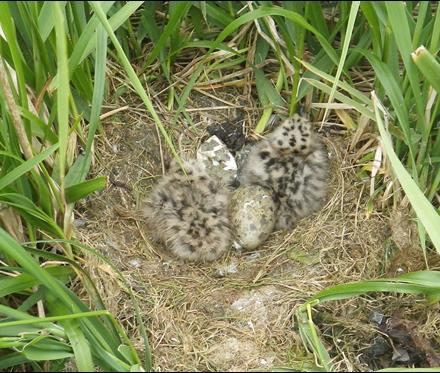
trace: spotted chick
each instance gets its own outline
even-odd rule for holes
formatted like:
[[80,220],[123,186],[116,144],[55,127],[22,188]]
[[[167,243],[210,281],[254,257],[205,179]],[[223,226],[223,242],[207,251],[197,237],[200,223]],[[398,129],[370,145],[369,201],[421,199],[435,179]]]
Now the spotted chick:
[[277,216],[275,229],[281,229],[288,230],[293,228],[299,220],[319,210],[323,205],[326,196],[329,177],[329,158],[324,144],[318,135],[312,129],[310,121],[304,116],[296,114],[292,117],[284,121],[261,141],[252,146],[239,171],[239,181],[241,185],[252,184],[257,184],[272,190],[274,200],[277,206]]
[[143,203],[143,214],[154,239],[163,243],[170,252],[179,258],[190,261],[210,261],[220,258],[232,245],[232,233],[229,225],[227,207],[229,196],[228,188],[223,187],[219,180],[208,173],[202,162],[193,159],[184,161],[186,175],[176,162],[172,163],[169,170],[153,188],[147,199]]

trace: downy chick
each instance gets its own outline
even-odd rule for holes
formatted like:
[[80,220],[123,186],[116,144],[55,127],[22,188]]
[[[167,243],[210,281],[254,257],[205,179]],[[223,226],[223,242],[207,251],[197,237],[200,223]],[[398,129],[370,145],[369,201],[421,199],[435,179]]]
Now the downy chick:
[[325,146],[318,135],[313,132],[310,121],[306,117],[296,114],[291,118],[287,119],[261,141],[254,145],[250,151],[240,171],[239,180],[241,184],[256,184],[272,189],[273,197],[278,207],[275,229],[292,229],[297,221],[317,211],[322,207],[325,200],[329,176],[329,159]]
[[168,250],[176,256],[182,259],[192,261],[211,261],[217,259],[230,248],[232,241],[232,236],[228,221],[227,206],[229,195],[227,189],[222,186],[217,179],[209,175],[201,162],[194,160],[186,160],[184,164],[186,171],[186,176],[176,162],[153,188],[148,198],[143,203],[143,213],[154,239],[163,242]]

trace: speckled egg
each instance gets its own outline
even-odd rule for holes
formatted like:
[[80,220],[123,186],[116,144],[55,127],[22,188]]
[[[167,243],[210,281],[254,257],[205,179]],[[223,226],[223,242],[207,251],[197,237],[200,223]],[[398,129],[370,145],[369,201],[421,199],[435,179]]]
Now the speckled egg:
[[276,207],[269,190],[260,186],[254,185],[243,185],[236,189],[233,194],[229,205],[230,223],[235,232],[236,241],[245,249],[255,249],[266,240],[273,230],[275,223],[275,213]]

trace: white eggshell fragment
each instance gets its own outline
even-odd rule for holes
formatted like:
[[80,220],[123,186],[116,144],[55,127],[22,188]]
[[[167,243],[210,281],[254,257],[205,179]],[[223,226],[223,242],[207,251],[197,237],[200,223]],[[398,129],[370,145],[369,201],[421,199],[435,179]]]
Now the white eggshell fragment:
[[229,208],[230,222],[235,232],[235,237],[244,249],[254,249],[261,245],[266,240],[273,230],[275,223],[275,213],[276,207],[269,190],[260,186],[254,185],[243,185],[235,190],[230,201]]
[[225,185],[229,185],[236,177],[237,173],[237,166],[234,157],[228,149],[227,147],[217,136],[213,135],[204,142],[201,145],[197,152],[197,160],[203,163],[210,174],[219,178]]

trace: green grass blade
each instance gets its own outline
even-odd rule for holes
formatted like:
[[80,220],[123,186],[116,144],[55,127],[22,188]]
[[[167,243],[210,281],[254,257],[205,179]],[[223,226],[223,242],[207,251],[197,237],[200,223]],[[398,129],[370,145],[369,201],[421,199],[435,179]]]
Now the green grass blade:
[[71,203],[75,202],[81,199],[98,190],[106,188],[107,184],[107,176],[103,176],[99,177],[77,184],[75,184],[66,188],[65,191],[66,202]]
[[[129,17],[145,2],[141,1],[129,1],[110,17],[109,21],[110,27],[111,25],[112,30],[116,30],[129,19]],[[82,51],[81,57],[78,62],[79,63],[85,59],[95,48],[95,38],[90,37],[88,45]],[[106,9],[111,9],[105,6],[104,2],[100,2],[103,10],[107,13]],[[99,17],[98,20],[99,23]]]
[[429,2],[427,1],[421,1],[420,4],[417,17],[416,26],[413,34],[412,47],[414,49],[416,48],[420,41],[421,35],[426,17],[429,11]]
[[[38,27],[40,32],[40,36],[43,42],[47,39],[54,27],[54,16],[51,1],[45,1],[40,11],[38,18]],[[67,2],[65,1],[59,1],[61,8],[64,8]]]
[[[367,106],[371,106],[372,104],[370,99],[364,94],[349,84],[342,81],[338,83],[338,87],[342,89],[358,100],[361,104],[362,103]],[[297,59],[308,70],[319,77],[330,82],[334,84],[336,80],[332,75],[328,74],[309,63],[305,61]],[[375,114],[372,112],[373,116]]]
[[405,142],[409,148],[411,162],[413,174],[416,178],[415,155],[415,145],[412,139],[411,125],[409,118],[409,111],[406,105],[401,86],[399,86],[387,64],[382,62],[373,54],[366,51],[359,51],[367,57],[384,89],[386,94],[390,100],[393,108],[398,119],[398,122],[405,136]]
[[21,108],[21,115],[28,120],[31,124],[31,131],[34,136],[39,137],[43,140],[47,140],[53,144],[58,143],[58,138],[56,134],[52,129],[50,125],[46,123],[34,114],[26,109]]
[[421,72],[436,91],[440,95],[440,64],[436,60],[434,56],[423,46],[421,46],[411,55],[414,62],[417,66]]
[[5,355],[3,355],[1,360],[0,361],[0,370],[2,371],[6,371],[7,369],[8,368],[20,365],[25,363],[29,361],[28,360],[27,358],[21,354],[17,352],[16,352]]
[[[325,14],[322,8],[321,2],[316,2],[312,1],[310,2],[306,2],[305,5],[306,7],[309,6],[310,14],[309,18],[312,25],[325,37],[329,39],[330,37],[330,33],[324,16]],[[286,3],[290,3],[287,0]]]
[[379,57],[382,57],[382,39],[379,21],[376,11],[373,7],[372,2],[368,1],[361,1],[360,6],[361,10],[367,21],[370,28],[372,35],[373,52]]
[[432,205],[427,199],[401,163],[394,151],[391,140],[385,129],[379,110],[379,101],[373,91],[372,96],[376,117],[376,122],[378,126],[385,152],[386,152],[396,176],[398,179],[410,202],[418,218],[422,223],[425,228],[437,251],[440,255],[440,217]]
[[[34,286],[41,284],[36,278],[31,275],[27,273],[23,273],[14,277],[4,278],[0,280],[0,298],[4,297],[10,294],[21,292],[32,288]],[[47,273],[65,283],[72,277],[74,273],[70,267],[64,266],[54,266],[46,269]]]
[[[343,46],[334,81],[328,100],[328,104],[332,103],[338,84],[345,62],[353,31],[354,24],[357,16],[358,10],[360,5],[360,1],[353,1],[351,5],[350,13],[346,31],[344,39]],[[326,119],[329,110],[327,105],[323,116],[322,123],[324,123]]]
[[38,164],[51,155],[54,151],[58,149],[59,145],[58,143],[53,145],[46,149],[42,152],[31,159],[24,162],[5,175],[0,179],[0,190],[4,189],[7,186],[16,180],[21,176],[28,172],[38,165]]
[[59,178],[61,186],[61,192],[64,193],[64,181],[66,165],[66,160],[69,126],[69,98],[70,94],[68,64],[66,39],[65,20],[61,5],[57,2],[51,2],[55,24],[56,38],[56,52],[58,69],[59,85],[57,91],[57,107],[59,150]]
[[19,212],[24,219],[35,228],[40,229],[56,237],[63,237],[63,232],[59,226],[52,218],[36,205],[33,201],[21,194],[15,193],[0,193],[0,200],[5,204],[12,207]]
[[[404,2],[400,1],[392,2],[384,1],[388,14],[389,20],[394,36],[395,41],[397,45],[402,59],[412,88],[418,114],[418,116],[423,116],[424,110],[417,72],[411,60],[411,54],[413,50],[412,45],[412,41],[410,28],[407,17]],[[418,123],[421,123],[421,117]]]
[[[76,69],[90,53],[92,53],[95,47],[96,39],[94,37],[95,29],[99,23],[99,18],[95,15],[93,15],[75,45],[72,53],[69,58],[69,73],[72,74]],[[142,1],[129,1],[108,20],[113,30],[115,30],[121,26],[144,2]],[[100,3],[102,8],[105,13],[110,9],[115,2],[113,1],[104,1]],[[58,86],[58,75],[56,75],[49,86],[49,90],[55,90]]]
[[311,300],[319,300],[320,302],[345,299],[371,292],[392,292],[408,294],[425,294],[429,300],[436,300],[440,299],[440,284],[433,284],[428,281],[424,282],[418,281],[406,281],[399,279],[385,279],[383,280],[377,280],[361,281],[354,283],[343,284],[333,286],[322,291],[315,295]]
[[[359,101],[354,100],[347,96],[339,92],[335,92],[335,98],[342,103],[346,104],[351,106],[364,115],[369,118],[373,120],[375,119],[374,113],[367,108],[364,104],[357,102]],[[331,87],[317,80],[313,79],[308,79],[307,77],[304,81],[326,93],[330,95]]]
[[[208,19],[214,21],[212,22],[221,27],[224,27],[233,21],[233,18],[226,12],[214,3],[209,1],[200,1],[200,8],[205,20]],[[194,2],[194,6],[198,6],[197,2]]]
[[22,246],[17,243],[7,232],[0,228],[0,251],[12,258],[28,273],[35,277],[40,283],[44,283],[58,299],[68,305],[72,305],[70,298],[66,295],[65,290],[55,278],[51,276],[48,272],[41,268]]
[[439,52],[440,44],[440,7],[437,6],[437,7],[434,19],[434,23],[432,33],[431,42],[429,47],[429,51],[433,54],[437,54]]
[[[66,335],[62,327],[54,323],[41,321],[41,318],[32,316],[25,312],[21,312],[6,306],[0,305],[0,314],[7,316],[0,323],[0,336],[5,337],[15,337],[21,334],[26,333],[40,334],[42,329],[48,334],[55,337],[65,339]],[[32,323],[23,324],[22,321],[29,321],[32,320]],[[6,325],[11,322],[16,324],[10,325]]]
[[159,4],[159,1],[151,1],[145,3],[141,19],[141,24],[138,31],[138,36],[139,42],[147,35],[152,42],[156,43],[160,37],[161,31],[156,22],[156,10]]
[[[61,322],[67,335],[73,351],[74,353],[76,365],[78,371],[82,372],[89,372],[94,370],[94,366],[93,362],[91,349],[85,335],[82,331],[80,325],[79,320],[73,319],[68,319]],[[59,314],[66,310],[66,306],[60,303],[56,302],[50,302],[49,307],[53,313]]]
[[269,80],[267,79],[262,71],[257,69],[255,72],[255,77],[257,90],[260,98],[261,103],[265,106],[269,105],[274,106],[285,107],[285,102],[277,90]]
[[295,315],[297,320],[299,329],[300,335],[306,346],[309,346],[315,355],[323,370],[327,372],[332,371],[331,364],[331,360],[329,355],[324,345],[318,335],[317,329],[313,322],[311,312],[311,302],[303,305],[298,309]]
[[90,121],[87,138],[85,153],[80,155],[73,164],[65,178],[66,188],[78,183],[84,181],[89,171],[92,159],[92,148],[93,142],[99,123],[99,115],[100,115],[105,94],[105,73],[107,57],[107,34],[102,25],[98,24],[96,31],[96,50],[94,83]]
[[[50,348],[54,349],[55,346],[50,346],[52,345],[42,343],[41,346],[36,347],[28,344],[24,347],[23,352],[24,356],[29,360],[47,362],[47,361],[64,359],[74,356],[69,350],[61,351],[63,350],[50,350]],[[86,371],[91,371],[90,369]],[[62,345],[58,343],[60,346]]]
[[440,273],[435,271],[421,271],[403,275],[396,278],[376,280],[357,281],[353,283],[336,285],[325,289],[321,291],[304,304],[299,307],[295,314],[298,324],[301,337],[306,345],[310,347],[319,361],[323,366],[326,371],[331,371],[331,360],[325,347],[318,336],[317,328],[312,319],[311,307],[323,302],[328,301],[341,300],[365,294],[369,292],[393,292],[415,294],[424,294],[430,302],[438,302],[440,299]]
[[[263,132],[270,117],[272,113],[274,107],[284,107],[285,105],[284,101],[279,93],[281,90],[284,77],[284,70],[281,66],[275,87],[266,79],[261,71],[257,70],[256,73],[256,84],[259,91],[259,96],[267,103],[261,102],[266,106],[255,128],[255,133],[261,133]],[[264,79],[257,83],[258,75],[260,75],[260,79]]]
[[171,123],[176,123],[178,117],[183,110],[186,102],[193,87],[201,73],[204,67],[204,63],[213,50],[228,36],[241,26],[247,23],[266,16],[279,16],[284,17],[313,33],[318,40],[325,51],[333,62],[337,65],[338,63],[338,58],[334,49],[324,36],[323,36],[301,16],[295,12],[286,10],[277,6],[269,7],[268,5],[244,14],[227,25],[221,33],[216,38],[213,44],[191,77],[180,98],[180,102],[173,119]]
[[[139,325],[140,333],[144,339],[145,353],[145,363],[144,367],[146,371],[150,371],[152,366],[152,359],[150,350],[148,342],[148,337],[145,329],[140,310],[137,300],[132,291],[129,283],[126,279],[123,274],[112,261],[103,255],[98,251],[88,246],[76,241],[71,240],[59,239],[54,240],[42,240],[34,242],[34,244],[39,243],[47,243],[51,244],[58,243],[64,243],[69,244],[80,249],[85,252],[93,254],[95,256],[111,267],[114,272],[118,274],[125,289],[130,296],[132,301],[136,317],[138,321]],[[46,256],[49,254],[45,253],[43,254]],[[129,344],[129,341],[126,343]]]
[[[24,59],[17,39],[16,30],[13,24],[13,18],[9,10],[9,5],[5,2],[0,2],[0,23],[3,31],[6,37],[11,54],[13,62],[13,67],[16,73],[21,105],[24,109],[28,109],[28,98],[26,90],[26,85],[24,71],[24,67],[23,67],[25,59]],[[27,124],[28,123],[24,123],[26,128]],[[29,130],[27,127],[27,133]]]
[[164,48],[166,43],[170,37],[172,35],[179,31],[177,29],[180,25],[182,20],[185,16],[191,6],[191,2],[187,1],[179,1],[176,6],[167,24],[161,33],[159,39],[148,57],[145,65],[149,66],[151,63],[159,54]]
[[164,127],[140,81],[133,68],[127,58],[109,23],[103,11],[99,2],[92,1],[90,4],[101,21],[113,43],[117,51],[118,56],[128,75],[129,79],[135,90],[142,100],[149,111],[172,153],[183,169],[183,164],[175,149],[175,147],[170,137]]

